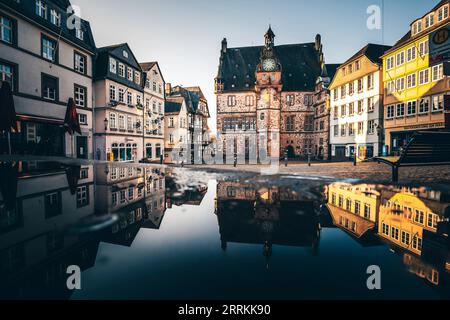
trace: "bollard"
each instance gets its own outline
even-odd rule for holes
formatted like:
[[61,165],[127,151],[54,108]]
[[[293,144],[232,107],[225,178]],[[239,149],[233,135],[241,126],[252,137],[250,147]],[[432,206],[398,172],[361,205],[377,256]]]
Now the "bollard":
[[354,158],[353,165],[356,166],[357,166],[357,157],[355,153],[353,160]]
[[308,154],[308,165],[310,168],[311,164],[311,154]]

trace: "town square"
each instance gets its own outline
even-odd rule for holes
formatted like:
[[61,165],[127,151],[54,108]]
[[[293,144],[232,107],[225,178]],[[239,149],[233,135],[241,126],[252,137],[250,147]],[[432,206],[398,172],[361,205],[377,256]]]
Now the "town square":
[[0,300],[106,300],[185,301],[174,305],[173,316],[212,318],[219,316],[269,316],[278,309],[270,303],[229,304],[190,304],[186,301],[403,300],[450,300],[450,0],[413,0],[281,1],[130,0],[125,7],[120,0],[0,0]]

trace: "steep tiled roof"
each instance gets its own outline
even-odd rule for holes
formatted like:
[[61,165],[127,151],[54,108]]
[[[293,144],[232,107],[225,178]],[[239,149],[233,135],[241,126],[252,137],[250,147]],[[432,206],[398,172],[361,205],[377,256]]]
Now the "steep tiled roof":
[[392,46],[387,46],[376,44],[372,44],[370,43],[364,47],[360,50],[343,64],[344,65],[360,57],[365,56],[372,62],[377,64],[381,64],[382,63],[382,59],[381,58],[385,52],[389,50]]
[[336,73],[338,68],[339,68],[340,64],[326,64],[326,68],[328,77],[331,79],[333,79]]
[[[307,43],[303,44],[282,45],[274,47],[274,52],[281,62],[282,70],[283,91],[313,91],[315,86],[315,82],[321,73],[321,69],[319,61],[319,55],[315,48],[315,43]],[[256,81],[256,69],[259,63],[263,46],[257,46],[253,47],[229,48],[223,54],[221,64],[219,68],[218,77],[224,82],[224,91],[248,91],[254,88]]]

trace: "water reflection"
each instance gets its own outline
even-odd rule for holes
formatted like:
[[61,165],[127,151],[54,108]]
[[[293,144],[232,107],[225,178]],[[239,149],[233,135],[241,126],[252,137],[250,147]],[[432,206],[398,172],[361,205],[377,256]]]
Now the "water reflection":
[[327,187],[328,204],[327,205],[335,225],[358,238],[375,235],[382,241],[390,246],[391,250],[400,256],[408,271],[412,273],[434,285],[444,284],[449,285],[450,259],[449,252],[449,240],[450,194],[449,190],[438,190],[422,187],[376,186],[364,184],[356,185],[341,183],[336,183]]
[[219,182],[217,188],[217,195],[216,212],[218,219],[222,249],[226,251],[229,243],[261,244],[263,255],[268,259],[273,255],[273,245],[303,247],[311,247],[313,254],[317,254],[320,234],[318,215],[311,200],[307,200],[288,187],[273,186],[269,187],[262,187],[247,185],[235,182]]
[[[389,266],[393,281],[401,281],[405,288],[412,284],[412,279],[403,277],[409,274],[414,279],[422,279],[427,287],[442,289],[448,293],[450,269],[449,244],[450,192],[448,186],[398,186],[300,181],[286,183],[274,178],[259,182],[219,177],[216,189],[211,190],[210,177],[193,181],[171,170],[145,166],[106,164],[78,166],[39,162],[0,164],[0,298],[70,298],[74,293],[66,289],[67,266],[78,265],[85,272],[99,270],[106,257],[101,253],[107,243],[132,251],[142,246],[147,250],[131,257],[132,263],[143,268],[148,274],[177,262],[173,252],[177,252],[187,269],[192,263],[185,258],[193,255],[214,271],[214,275],[191,266],[189,278],[198,283],[190,289],[205,293],[211,285],[228,287],[238,271],[233,268],[231,256],[238,256],[247,263],[255,263],[251,271],[239,266],[241,292],[246,288],[250,297],[262,293],[242,280],[264,277],[268,297],[327,297],[327,290],[348,290],[350,297],[359,297],[366,291],[359,276],[349,273],[343,277],[336,272],[371,262]],[[134,292],[142,292],[143,297],[154,296],[144,294],[158,283],[132,283],[115,294],[119,298],[135,297]],[[316,277],[316,284],[309,285],[293,271],[302,267],[311,269],[306,277]],[[352,251],[352,259],[337,259],[337,243]],[[406,292],[394,287],[395,294],[386,289],[382,293],[402,297]],[[319,278],[331,286],[316,292]],[[171,282],[169,274],[152,281]],[[183,234],[183,241],[171,241],[171,236]],[[361,250],[356,253],[352,243],[359,243]],[[285,285],[288,278],[294,289],[290,291]],[[283,291],[278,293],[280,281],[285,284]],[[403,266],[403,270],[395,269],[395,261]],[[192,235],[183,231],[190,229],[197,231]],[[198,241],[212,245],[202,247]],[[208,207],[206,215],[198,214]],[[158,260],[150,259],[158,253]],[[256,268],[262,266],[265,273]],[[239,255],[244,249],[246,256]],[[344,285],[338,281],[345,278]],[[205,231],[199,231],[199,224]]]

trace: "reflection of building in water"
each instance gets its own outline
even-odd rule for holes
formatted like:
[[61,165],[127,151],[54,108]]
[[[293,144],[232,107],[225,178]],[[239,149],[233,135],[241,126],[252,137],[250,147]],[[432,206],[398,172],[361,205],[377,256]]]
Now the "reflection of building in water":
[[219,182],[217,188],[217,195],[216,212],[218,219],[222,244],[222,248],[226,250],[228,243],[262,244],[264,255],[268,257],[272,254],[272,245],[307,247],[312,247],[315,253],[317,249],[320,237],[320,228],[313,201],[304,198],[288,188],[280,187],[271,187],[263,188],[231,182]]
[[193,183],[188,187],[183,187],[177,184],[174,173],[170,169],[166,173],[167,200],[167,208],[171,209],[173,205],[178,206],[188,205],[195,206],[200,206],[208,190],[208,186],[205,184],[199,182],[198,184]]
[[69,296],[65,289],[66,270],[69,265],[78,264],[83,270],[93,265],[97,251],[98,243],[76,235],[67,235],[63,233],[65,227],[75,224],[81,219],[91,216],[94,212],[94,199],[93,170],[92,166],[80,167],[65,167],[59,164],[45,163],[20,163],[14,168],[2,166],[1,171],[2,180],[0,198],[0,285],[11,286],[10,292],[0,290],[4,294],[12,295],[17,294],[32,284],[41,290],[41,296],[52,292]]
[[438,232],[440,222],[448,218],[450,203],[442,201],[446,198],[441,192],[431,191],[424,189],[409,188],[393,189],[382,191],[382,204],[380,207],[380,222],[378,227],[380,236],[401,247],[419,255],[422,254],[424,241],[424,237],[428,235],[431,237]]
[[374,186],[364,184],[360,185],[355,185],[344,183],[336,183],[329,186],[327,191],[328,197],[328,208],[333,219],[333,223],[349,232],[358,238],[364,236],[368,231],[376,228],[376,224],[378,220],[378,212],[380,204],[380,194]]
[[159,169],[148,167],[125,166],[112,164],[96,165],[96,209],[98,213],[105,214],[115,213],[119,215],[119,221],[113,225],[111,232],[102,240],[112,243],[130,246],[141,228],[147,228],[158,229],[161,223],[166,209],[165,196],[165,174],[163,169]]

